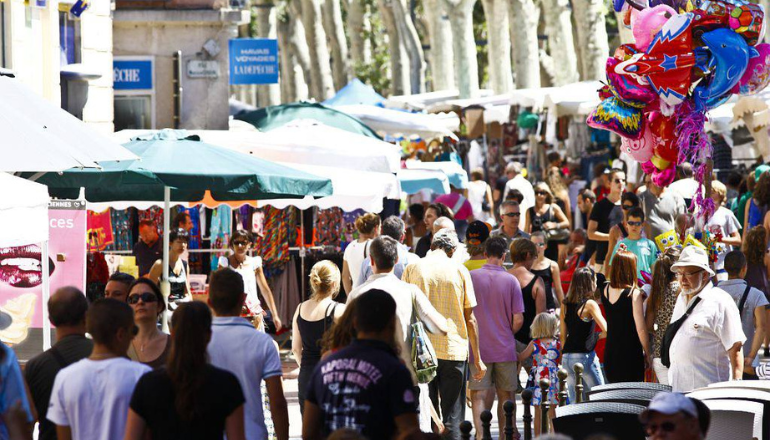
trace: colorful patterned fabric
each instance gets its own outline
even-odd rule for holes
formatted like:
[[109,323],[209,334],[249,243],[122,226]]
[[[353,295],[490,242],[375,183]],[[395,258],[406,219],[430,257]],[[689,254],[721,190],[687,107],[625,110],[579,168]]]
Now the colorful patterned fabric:
[[260,237],[256,237],[255,249],[255,253],[261,256],[263,260],[264,266],[268,266],[273,267],[277,265],[282,265],[289,261],[289,244],[288,231],[292,229],[288,223],[290,215],[289,209],[281,210],[268,206],[263,210],[265,214],[264,232],[264,236]]
[[316,236],[318,245],[327,246],[332,246],[338,249],[341,247],[341,238],[343,234],[343,211],[339,208],[331,208],[324,210],[319,210],[317,214]]
[[541,390],[539,386],[540,379],[547,378],[550,382],[550,386],[547,397],[550,404],[558,404],[558,387],[559,381],[557,375],[559,367],[559,360],[561,356],[561,345],[559,339],[552,339],[546,342],[536,338],[532,342],[535,348],[533,355],[533,366],[529,377],[534,380],[535,388],[533,395],[532,404],[536,406],[541,404]]
[[132,250],[136,240],[134,238],[133,233],[132,208],[124,210],[111,209],[111,219],[113,231],[113,236],[114,242],[112,246],[108,246],[108,249],[113,250]]
[[[222,205],[214,209],[212,216],[210,229],[211,243],[213,249],[224,249],[228,247],[232,229],[232,208],[226,205]],[[227,255],[223,252],[219,252],[211,255],[211,271],[216,271],[218,264],[218,257]]]

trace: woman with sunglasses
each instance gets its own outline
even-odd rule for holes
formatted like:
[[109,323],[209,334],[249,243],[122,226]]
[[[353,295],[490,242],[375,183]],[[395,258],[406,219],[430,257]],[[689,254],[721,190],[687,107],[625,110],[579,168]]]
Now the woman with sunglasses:
[[159,318],[166,308],[160,289],[155,283],[146,278],[139,278],[131,284],[127,298],[128,303],[134,311],[134,322],[138,329],[138,333],[132,341],[127,353],[130,359],[144,364],[154,369],[162,367],[166,362],[170,349],[169,336],[158,329],[157,323]]
[[218,264],[220,268],[229,267],[239,273],[243,278],[246,297],[245,305],[248,310],[248,315],[254,317],[254,323],[257,328],[264,331],[264,325],[263,316],[264,312],[257,289],[258,286],[264,298],[271,313],[276,330],[279,331],[283,326],[278,314],[277,307],[271,290],[264,275],[262,260],[260,256],[252,257],[248,255],[253,243],[251,232],[243,230],[236,230],[232,235],[229,246],[231,251],[229,257],[220,257]]
[[[539,231],[544,231],[549,238],[549,243],[545,250],[545,256],[551,260],[556,261],[558,257],[559,244],[566,244],[568,237],[570,224],[564,212],[558,205],[554,203],[554,197],[548,185],[544,182],[540,182],[534,186],[535,196],[535,205],[526,211],[525,226],[525,231],[529,234]],[[566,231],[566,237],[560,238],[556,237],[557,230]]]
[[548,242],[543,231],[538,231],[532,234],[531,240],[537,248],[538,252],[537,258],[532,266],[530,270],[533,274],[541,278],[544,283],[546,295],[546,309],[552,311],[559,307],[564,300],[564,296],[558,264],[555,261],[545,257],[545,251]]
[[[609,237],[608,253],[604,260],[604,267],[602,271],[605,274],[609,273],[608,264],[611,259],[614,250],[617,243],[629,236],[628,213],[630,209],[640,206],[640,200],[638,196],[631,192],[624,192],[621,197],[621,204],[613,209],[610,216],[610,223],[617,223],[610,228]],[[619,216],[621,219],[618,224],[616,220]]]

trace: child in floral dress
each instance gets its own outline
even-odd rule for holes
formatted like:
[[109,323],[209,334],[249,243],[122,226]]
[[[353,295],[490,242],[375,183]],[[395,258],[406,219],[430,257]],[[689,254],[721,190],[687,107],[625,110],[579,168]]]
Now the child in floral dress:
[[546,378],[551,382],[547,394],[547,398],[551,405],[549,415],[551,419],[555,418],[555,408],[558,404],[558,380],[557,373],[559,369],[561,354],[561,344],[557,334],[559,322],[555,315],[543,312],[537,315],[530,328],[531,334],[533,338],[525,350],[517,355],[520,362],[533,355],[533,367],[529,374],[531,380],[534,384],[532,403],[535,407],[535,436],[540,434],[540,412],[538,408],[541,403],[541,391],[539,384],[541,379]]

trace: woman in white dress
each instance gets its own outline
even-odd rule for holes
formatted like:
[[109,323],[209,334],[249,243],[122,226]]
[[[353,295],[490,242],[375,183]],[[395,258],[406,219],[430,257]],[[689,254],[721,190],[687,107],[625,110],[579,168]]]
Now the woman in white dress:
[[349,243],[344,252],[343,259],[342,282],[346,293],[350,293],[355,288],[359,286],[359,277],[363,261],[369,257],[369,249],[370,241],[380,235],[381,220],[378,214],[372,213],[366,213],[356,219],[355,225],[359,235],[357,240]]
[[251,257],[248,254],[253,245],[253,240],[250,232],[243,230],[236,230],[232,235],[230,242],[231,254],[227,257],[219,257],[218,267],[228,267],[236,271],[243,277],[246,296],[245,304],[249,311],[249,315],[255,315],[255,325],[259,330],[264,330],[263,315],[264,311],[258,295],[257,285],[261,292],[271,313],[277,332],[283,327],[272,292],[266,280],[263,270],[261,256]]
[[481,168],[477,168],[471,171],[471,181],[468,185],[468,190],[467,198],[471,205],[473,212],[473,216],[475,220],[479,220],[484,222],[488,222],[492,219],[491,215],[494,211],[494,202],[492,196],[492,191],[489,185],[484,179],[484,173]]

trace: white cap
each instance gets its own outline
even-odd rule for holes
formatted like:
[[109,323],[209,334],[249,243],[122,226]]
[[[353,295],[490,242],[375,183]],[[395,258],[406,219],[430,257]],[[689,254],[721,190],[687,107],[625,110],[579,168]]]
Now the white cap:
[[716,275],[710,267],[708,253],[703,249],[695,245],[691,245],[685,247],[682,251],[678,260],[675,264],[672,265],[672,269],[679,267],[685,267],[689,266],[698,267],[708,272],[712,276]]
[[682,394],[678,393],[661,392],[655,395],[651,401],[647,409],[640,414],[640,420],[645,423],[649,418],[649,413],[654,411],[660,413],[668,415],[672,415],[679,412],[683,412],[693,417],[698,417],[698,412],[696,407],[692,400]]

